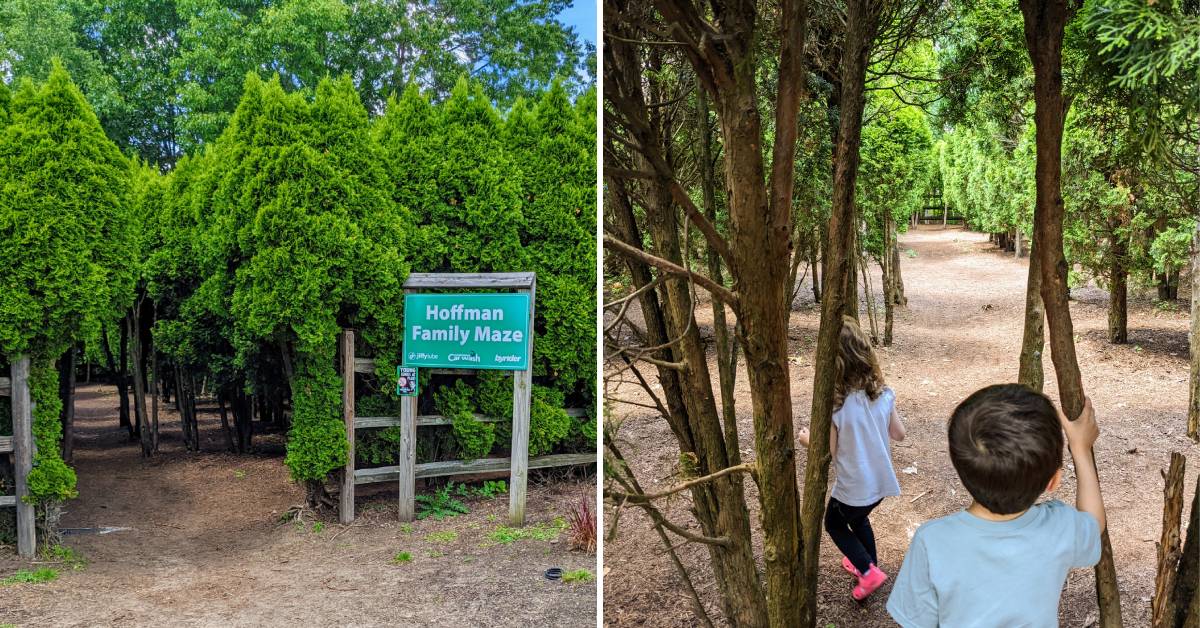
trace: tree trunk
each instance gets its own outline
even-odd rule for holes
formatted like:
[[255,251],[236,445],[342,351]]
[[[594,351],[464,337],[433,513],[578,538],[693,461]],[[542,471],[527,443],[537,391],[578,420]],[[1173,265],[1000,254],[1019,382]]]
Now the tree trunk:
[[143,457],[149,457],[153,452],[153,435],[147,419],[145,389],[142,366],[144,362],[143,357],[140,323],[139,306],[135,305],[127,316],[127,324],[130,328],[131,350],[131,370],[133,378],[134,400],[137,428]]
[[895,293],[895,304],[904,307],[907,303],[902,275],[900,256],[898,242],[898,234],[893,233],[891,254],[892,258],[892,263],[890,269],[893,276],[893,282]]
[[1042,391],[1044,386],[1043,358],[1044,344],[1044,327],[1045,315],[1041,293],[1041,267],[1040,256],[1037,250],[1036,233],[1030,243],[1030,253],[1028,269],[1022,344],[1019,360],[1018,382],[1026,385],[1038,391]]
[[893,262],[892,249],[895,238],[895,230],[894,219],[889,211],[884,215],[883,242],[883,250],[880,261],[881,277],[883,288],[884,314],[885,318],[883,338],[883,346],[891,346],[893,341],[894,306],[898,299],[895,294],[894,275],[891,268]]
[[1151,608],[1151,623],[1154,628],[1170,628],[1177,611],[1174,598],[1175,580],[1178,573],[1181,554],[1180,541],[1180,527],[1184,496],[1183,486],[1186,460],[1183,455],[1177,452],[1172,452],[1168,471],[1165,475],[1162,529],[1160,541],[1157,545],[1157,567],[1154,592]]
[[127,365],[128,361],[128,347],[129,339],[127,326],[123,321],[120,327],[119,362],[116,374],[116,383],[119,400],[119,426],[127,428],[130,440],[134,439],[134,428],[131,417],[128,393]]
[[157,453],[159,446],[159,411],[160,375],[158,370],[157,351],[152,340],[150,352],[150,367],[149,388],[151,392],[152,412],[151,418],[152,448],[152,452]]
[[1195,441],[1200,441],[1200,220],[1198,220],[1193,238],[1191,262],[1191,280],[1192,286],[1191,301],[1190,348],[1190,375],[1189,406],[1187,428],[1187,435]]
[[1127,319],[1127,275],[1126,262],[1128,254],[1128,243],[1125,238],[1118,234],[1118,229],[1121,225],[1119,219],[1114,219],[1108,224],[1112,233],[1110,237],[1110,299],[1108,315],[1108,331],[1109,341],[1114,344],[1124,344],[1128,342]]
[[846,4],[846,33],[839,73],[841,80],[839,129],[834,150],[834,168],[832,206],[828,227],[829,241],[823,259],[824,293],[814,366],[815,373],[810,419],[810,441],[805,471],[801,518],[804,550],[803,580],[814,586],[807,586],[801,599],[801,624],[815,626],[817,610],[816,587],[820,542],[830,460],[829,437],[833,406],[835,367],[838,351],[837,341],[842,325],[842,316],[849,314],[847,304],[855,254],[854,234],[857,229],[855,210],[855,188],[859,162],[866,64],[879,21],[879,6],[867,0],[848,0]]
[[1175,609],[1175,618],[1173,624],[1167,624],[1177,628],[1192,628],[1200,624],[1200,478],[1198,478],[1193,493],[1186,540],[1184,544],[1172,596]]
[[[1020,0],[1027,47],[1035,72],[1034,89],[1036,133],[1036,169],[1035,244],[1041,263],[1041,292],[1047,316],[1052,354],[1063,412],[1073,420],[1080,415],[1084,402],[1084,393],[1074,345],[1073,329],[1067,296],[1068,265],[1064,257],[1062,228],[1064,207],[1061,191],[1061,143],[1066,111],[1062,90],[1062,47],[1064,27],[1074,11],[1065,0]],[[1104,628],[1121,627],[1120,594],[1107,528],[1101,535],[1101,558],[1095,569],[1100,625]]]
[[[731,542],[729,547],[707,546],[716,578],[721,584],[723,612],[733,625],[763,626],[767,624],[766,605],[753,555],[748,515],[741,480],[727,476],[711,483],[694,487],[691,492],[694,504],[694,513],[705,534],[728,536]],[[719,458],[727,455],[723,437],[713,438],[716,410],[711,393],[711,382],[705,386],[693,373],[660,366],[657,371],[669,414],[666,418],[679,443],[681,455],[693,455],[708,473],[729,466]],[[680,321],[668,322],[673,318],[664,307],[671,308],[671,299],[679,297],[679,291],[663,288],[641,294],[639,302],[646,325],[646,344],[662,347],[678,334]],[[634,214],[623,180],[608,178],[610,199],[611,235],[639,249],[642,243]],[[704,353],[698,345],[698,334],[688,334],[672,349],[662,349],[654,355],[659,360],[672,361]],[[654,280],[644,264],[626,259],[635,288],[643,288]],[[647,191],[648,199],[659,199],[658,203],[648,203],[647,213],[661,204],[661,197]],[[697,367],[707,372],[706,360],[701,359]],[[660,256],[666,253],[663,244],[656,242]],[[614,44],[613,49],[624,52],[624,46]]]
[[[737,424],[736,401],[734,394],[736,371],[736,345],[730,341],[725,304],[714,297],[711,301],[713,310],[716,353],[721,404],[721,412],[727,450],[730,465],[741,464],[740,441]],[[698,107],[697,128],[701,145],[701,162],[700,167],[703,203],[707,217],[714,225],[717,221],[715,191],[716,185],[712,149],[712,139],[708,121],[709,111],[706,93],[701,87],[697,92]],[[707,264],[710,277],[719,284],[724,285],[721,261],[718,252],[710,245],[707,249]],[[788,285],[795,281],[793,273]]]
[[811,262],[812,290],[815,303],[820,304],[822,299],[821,294],[821,279],[819,271],[821,267],[821,256],[820,254],[822,238],[818,237],[812,244],[812,253]]
[[228,418],[226,407],[226,395],[219,389],[217,395],[219,413],[226,451],[234,452],[234,441],[230,424]]

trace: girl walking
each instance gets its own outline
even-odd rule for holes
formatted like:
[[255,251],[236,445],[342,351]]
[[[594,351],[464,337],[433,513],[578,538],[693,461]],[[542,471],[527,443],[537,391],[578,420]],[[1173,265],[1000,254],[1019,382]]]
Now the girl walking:
[[[824,520],[825,529],[844,556],[842,566],[858,580],[851,593],[854,599],[862,600],[879,588],[888,577],[878,566],[875,538],[869,519],[870,512],[886,497],[900,495],[900,488],[891,461],[890,440],[902,441],[905,436],[904,426],[895,408],[895,393],[885,385],[878,361],[869,341],[853,318],[845,317],[839,337],[839,350],[830,441],[830,451],[835,465],[835,478]],[[809,431],[802,428],[798,438],[806,447],[809,443]]]

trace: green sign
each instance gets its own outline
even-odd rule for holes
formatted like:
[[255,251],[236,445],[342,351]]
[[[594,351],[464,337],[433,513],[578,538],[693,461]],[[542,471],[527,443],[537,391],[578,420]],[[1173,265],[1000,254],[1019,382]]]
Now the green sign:
[[405,334],[402,362],[404,366],[479,369],[522,370],[529,368],[530,338],[530,298],[528,294],[501,293],[473,294],[410,294],[405,297]]

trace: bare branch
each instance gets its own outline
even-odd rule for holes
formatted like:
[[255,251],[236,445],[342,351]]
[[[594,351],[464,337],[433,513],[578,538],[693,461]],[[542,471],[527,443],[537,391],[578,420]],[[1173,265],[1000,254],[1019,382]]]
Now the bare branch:
[[670,273],[689,278],[698,285],[704,288],[716,298],[730,305],[736,312],[738,308],[738,298],[736,294],[728,289],[717,284],[709,278],[703,275],[688,271],[682,267],[669,261],[650,254],[605,234],[603,239],[605,247],[625,256]]

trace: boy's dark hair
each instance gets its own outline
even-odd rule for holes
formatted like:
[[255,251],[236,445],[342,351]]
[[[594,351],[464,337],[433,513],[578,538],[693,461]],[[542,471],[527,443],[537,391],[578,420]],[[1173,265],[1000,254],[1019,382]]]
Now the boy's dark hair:
[[954,467],[967,490],[978,503],[995,514],[1014,514],[1029,508],[1046,488],[1056,471],[1061,467],[1064,438],[1055,407],[1046,396],[1022,384],[1005,384],[986,387],[972,394],[955,408],[949,423],[949,452]]

